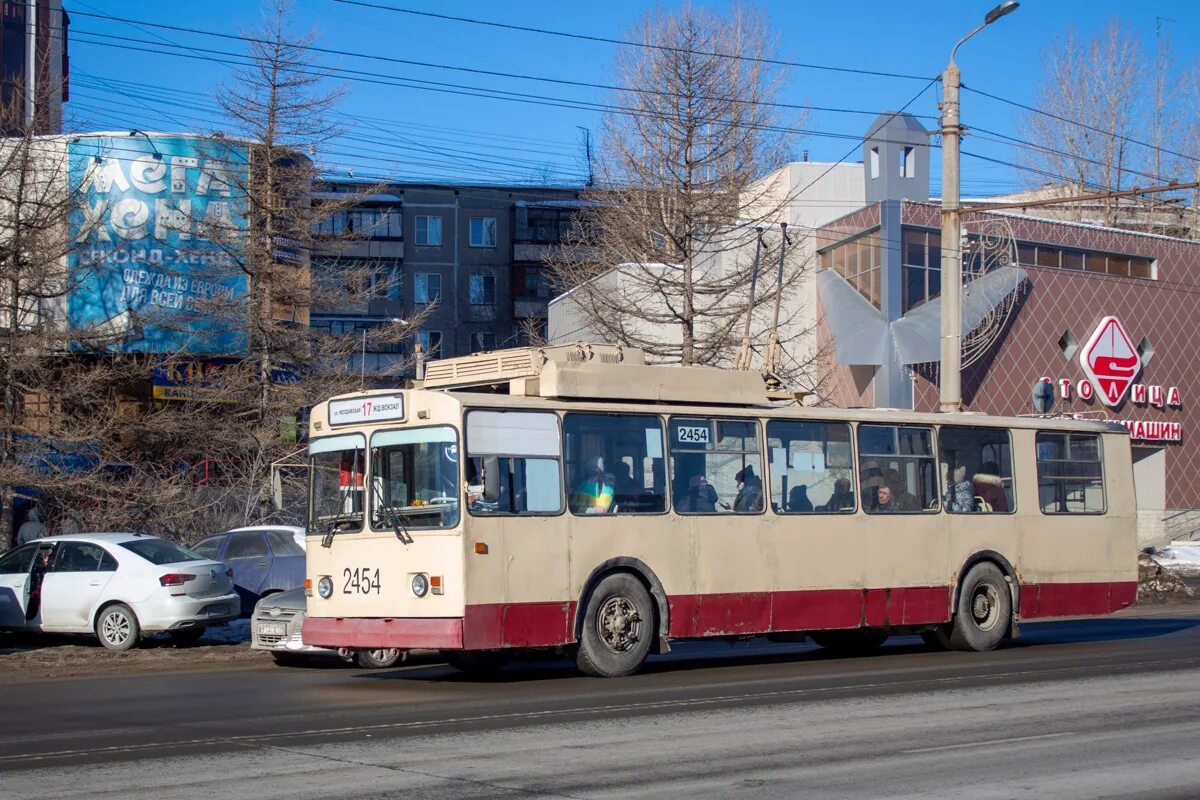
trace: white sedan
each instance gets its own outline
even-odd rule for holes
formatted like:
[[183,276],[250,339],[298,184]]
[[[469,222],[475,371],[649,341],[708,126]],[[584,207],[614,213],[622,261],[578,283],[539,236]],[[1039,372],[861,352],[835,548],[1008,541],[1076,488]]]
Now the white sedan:
[[222,562],[205,559],[188,550],[157,537],[131,533],[94,533],[43,538],[0,555],[0,629],[69,633],[95,633],[104,647],[114,650],[131,650],[144,632],[165,632],[181,643],[195,642],[207,627],[239,617],[240,599],[233,586],[232,571]]

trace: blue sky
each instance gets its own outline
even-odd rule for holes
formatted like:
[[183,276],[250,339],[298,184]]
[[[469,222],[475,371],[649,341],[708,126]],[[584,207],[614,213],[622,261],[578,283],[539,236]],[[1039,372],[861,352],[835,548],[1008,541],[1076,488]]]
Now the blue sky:
[[[599,112],[348,81],[341,104],[347,135],[321,155],[329,171],[345,175],[498,182],[577,182],[583,174],[580,126],[598,130]],[[240,51],[238,42],[84,16],[93,13],[225,33],[248,31],[262,19],[257,0],[162,1],[136,0],[64,0],[72,19],[70,112],[74,129],[227,130],[211,95],[230,67],[207,60],[139,52],[140,47],[188,54],[187,46]],[[296,29],[317,28],[324,48],[446,65],[610,84],[615,46],[354,7],[328,0],[295,0],[292,17]],[[769,0],[763,3],[779,33],[782,60],[934,77],[944,67],[951,45],[981,20],[992,1],[820,2]],[[1147,50],[1153,50],[1157,17],[1177,56],[1193,60],[1200,51],[1200,3],[1159,0],[1024,0],[1019,10],[977,35],[957,55],[965,84],[1019,102],[1035,104],[1042,52],[1072,22],[1086,36],[1116,15],[1140,35]],[[377,0],[382,4],[555,30],[618,37],[652,4],[632,1],[535,3],[463,2],[430,3],[417,0]],[[894,110],[910,100],[925,85],[919,81],[787,68],[782,102],[875,111]],[[401,77],[594,102],[608,101],[605,91],[330,55],[321,57],[325,64]],[[1009,167],[963,157],[963,194],[997,193],[1025,185],[1031,177]],[[1023,138],[1017,109],[964,92],[963,124]],[[820,132],[859,135],[871,116],[812,111],[802,126]],[[817,162],[842,160],[854,144],[844,139],[808,135],[797,139],[794,150]],[[1020,160],[1012,146],[968,137],[963,148],[1004,161]],[[939,89],[935,85],[908,107],[933,128]]]

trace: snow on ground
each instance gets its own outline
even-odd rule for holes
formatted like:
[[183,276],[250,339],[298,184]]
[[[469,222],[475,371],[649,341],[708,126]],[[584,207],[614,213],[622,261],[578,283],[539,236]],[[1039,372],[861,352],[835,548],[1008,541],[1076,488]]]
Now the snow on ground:
[[1200,543],[1190,545],[1181,545],[1155,549],[1151,555],[1153,559],[1163,566],[1181,573],[1200,573]]
[[204,644],[236,644],[244,642],[249,642],[251,638],[250,619],[236,619],[225,624],[209,627],[199,641]]

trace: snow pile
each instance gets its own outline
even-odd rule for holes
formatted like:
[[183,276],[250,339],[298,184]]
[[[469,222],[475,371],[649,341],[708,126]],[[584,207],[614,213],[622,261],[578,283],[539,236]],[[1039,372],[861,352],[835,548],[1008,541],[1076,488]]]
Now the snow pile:
[[206,629],[204,634],[200,640],[200,644],[237,644],[251,641],[250,619],[237,619],[224,624],[210,627]]
[[1193,594],[1172,566],[1161,564],[1156,560],[1158,553],[1153,554],[1143,553],[1138,557],[1139,569],[1138,603],[1165,602],[1189,599]]

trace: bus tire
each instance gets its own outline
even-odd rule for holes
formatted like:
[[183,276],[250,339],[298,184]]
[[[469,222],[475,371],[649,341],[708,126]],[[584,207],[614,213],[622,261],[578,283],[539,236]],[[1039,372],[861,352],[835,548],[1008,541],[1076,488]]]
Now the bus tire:
[[588,598],[582,626],[576,662],[580,671],[592,677],[620,677],[632,674],[640,668],[648,654],[655,637],[656,623],[652,600],[644,585],[633,575],[626,573],[613,573],[603,578],[596,586]]
[[889,635],[886,630],[873,628],[865,628],[852,630],[839,630],[810,633],[811,640],[823,648],[842,655],[863,655],[871,653],[879,649],[887,639]]
[[983,652],[995,649],[1003,639],[1010,623],[1012,611],[1011,593],[1004,574],[998,566],[990,562],[980,562],[969,570],[961,585],[958,604],[949,635],[949,647],[954,650]]
[[468,675],[475,677],[483,677],[493,674],[499,670],[511,660],[511,656],[504,651],[492,650],[456,650],[454,651],[442,651],[441,654],[450,666]]

